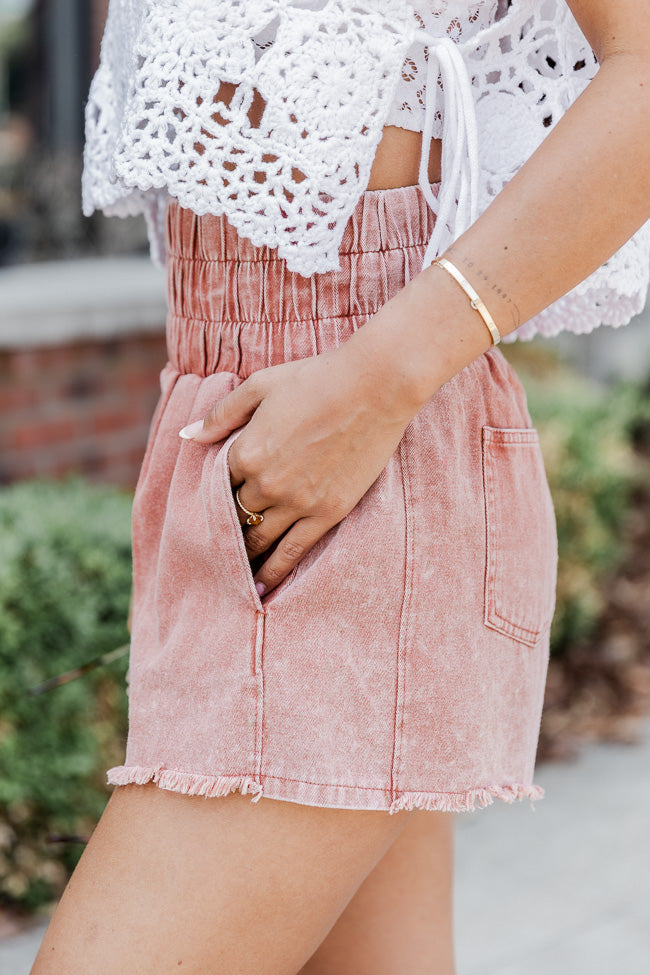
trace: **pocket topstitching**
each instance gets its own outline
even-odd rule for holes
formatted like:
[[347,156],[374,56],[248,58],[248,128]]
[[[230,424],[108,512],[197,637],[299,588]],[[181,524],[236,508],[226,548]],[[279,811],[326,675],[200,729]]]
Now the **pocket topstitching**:
[[[230,448],[242,431],[238,430],[231,434],[224,443],[209,449],[215,451],[215,456],[204,464],[201,482],[201,492],[206,511],[208,524],[216,546],[223,556],[232,555],[232,571],[240,585],[247,590],[256,610],[262,611],[291,585],[298,571],[297,565],[283,581],[261,600],[255,588],[254,573],[244,542],[244,530],[239,521],[236,504],[230,479],[230,471],[228,459]],[[260,559],[265,560],[270,554],[266,551]]]
[[484,621],[486,625],[530,647],[535,645],[543,632],[550,626],[554,612],[557,564],[557,541],[555,517],[537,431],[533,428],[499,428],[484,426],[482,430],[482,453],[486,524],[486,559]]
[[241,432],[239,430],[232,434],[222,443],[210,447],[203,467],[201,479],[201,496],[205,508],[207,524],[219,558],[230,559],[232,573],[236,580],[247,592],[256,610],[261,612],[263,607],[255,586],[252,570],[245,547],[242,527],[239,522],[230,479],[230,471],[228,461],[228,451]]

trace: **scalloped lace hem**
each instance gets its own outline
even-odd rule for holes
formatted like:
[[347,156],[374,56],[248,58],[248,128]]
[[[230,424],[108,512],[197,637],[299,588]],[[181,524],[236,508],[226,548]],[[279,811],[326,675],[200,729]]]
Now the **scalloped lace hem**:
[[[385,798],[369,805],[365,803],[358,808],[371,808],[387,811],[391,814],[404,810],[421,810],[455,812],[470,811],[490,805],[496,798],[507,803],[529,799],[534,811],[534,801],[544,798],[545,790],[538,785],[509,784],[504,786],[483,787],[455,792],[405,792],[390,801],[388,793],[381,790],[364,790]],[[153,782],[160,788],[185,794],[208,797],[221,797],[237,791],[243,795],[252,794],[254,803],[263,797],[264,791],[261,782],[251,775],[228,776],[211,776],[153,767],[119,766],[107,770],[107,782],[112,785],[145,784]],[[346,808],[357,808],[344,803],[324,801],[330,788],[334,794],[339,787],[323,784],[318,787],[318,800],[313,796],[312,802],[302,792],[301,786],[314,786],[316,783],[298,783],[293,780],[282,780],[272,776],[267,777],[275,783],[285,782],[285,789],[274,788],[270,797],[308,804]]]

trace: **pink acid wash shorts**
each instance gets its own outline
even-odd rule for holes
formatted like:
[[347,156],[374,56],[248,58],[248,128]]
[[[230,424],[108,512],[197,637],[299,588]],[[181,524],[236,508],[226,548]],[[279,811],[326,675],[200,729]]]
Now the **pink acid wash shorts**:
[[307,277],[289,271],[275,251],[241,238],[224,217],[199,216],[171,202],[168,208],[168,355],[133,507],[134,600],[129,683],[130,722],[125,765],[108,770],[109,783],[148,783],[186,794],[218,797],[234,791],[317,806],[396,812],[403,809],[468,810],[499,800],[538,799],[545,793],[532,782],[548,661],[550,625],[554,608],[557,553],[555,520],[538,439],[519,380],[499,349],[493,347],[442,387],[413,420],[386,468],[350,514],[324,536],[283,583],[261,600],[256,592],[229,480],[228,451],[235,435],[209,447],[179,438],[179,431],[256,370],[337,347],[419,271],[435,219],[418,186],[364,192],[348,222],[340,249],[341,269]]

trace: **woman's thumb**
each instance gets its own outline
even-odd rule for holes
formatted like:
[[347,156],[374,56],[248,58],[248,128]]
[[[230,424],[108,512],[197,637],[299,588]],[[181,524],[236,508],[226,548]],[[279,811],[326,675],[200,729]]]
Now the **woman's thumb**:
[[224,439],[234,430],[244,425],[249,419],[261,401],[262,397],[257,383],[252,382],[250,377],[213,405],[204,418],[196,421],[183,428],[178,434],[185,439],[192,439],[201,443],[213,443]]

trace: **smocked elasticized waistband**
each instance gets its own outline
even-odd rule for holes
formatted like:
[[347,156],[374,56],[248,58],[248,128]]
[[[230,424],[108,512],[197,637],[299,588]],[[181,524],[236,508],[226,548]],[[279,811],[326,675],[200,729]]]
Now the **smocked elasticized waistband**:
[[436,220],[418,185],[364,192],[346,225],[339,251],[340,269],[305,277],[289,270],[275,249],[256,245],[240,235],[224,216],[208,215],[200,216],[171,200],[167,215],[169,312],[167,326],[169,359],[176,370],[206,375],[225,368],[242,376],[275,362],[316,354],[341,343],[421,270],[423,257]]

